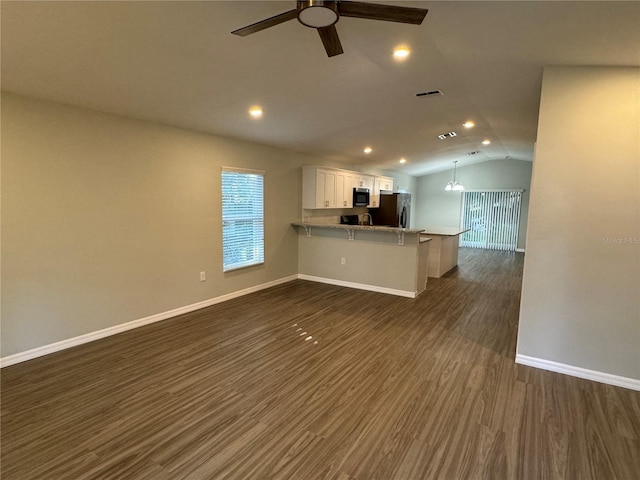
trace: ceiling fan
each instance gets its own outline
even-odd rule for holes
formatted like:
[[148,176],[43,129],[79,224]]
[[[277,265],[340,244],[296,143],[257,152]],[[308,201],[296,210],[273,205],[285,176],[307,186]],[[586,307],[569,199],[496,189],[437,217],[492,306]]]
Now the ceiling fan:
[[414,24],[418,25],[422,23],[428,11],[427,9],[367,3],[354,1],[338,0],[327,1],[315,0],[297,0],[296,8],[236,30],[230,33],[241,36],[246,36],[293,19],[297,18],[299,22],[306,26],[317,30],[328,56],[331,57],[344,53],[342,48],[335,25],[341,16]]

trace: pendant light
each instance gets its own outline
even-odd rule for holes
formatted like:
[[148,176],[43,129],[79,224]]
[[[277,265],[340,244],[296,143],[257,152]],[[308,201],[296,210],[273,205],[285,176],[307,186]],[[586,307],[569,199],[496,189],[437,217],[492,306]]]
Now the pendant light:
[[445,188],[446,191],[463,191],[464,187],[460,182],[456,181],[456,167],[457,161],[454,161],[454,175],[453,180],[448,182]]

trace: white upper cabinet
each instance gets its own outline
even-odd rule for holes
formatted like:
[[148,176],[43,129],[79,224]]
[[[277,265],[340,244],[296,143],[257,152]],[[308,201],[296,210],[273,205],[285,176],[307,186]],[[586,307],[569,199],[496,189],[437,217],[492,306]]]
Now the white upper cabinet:
[[303,208],[311,209],[330,208],[336,208],[336,172],[332,170],[311,168],[303,167]]
[[339,208],[353,208],[353,195],[354,177],[348,172],[340,171],[336,173],[336,196],[337,198],[336,203]]
[[384,177],[378,176],[374,178],[374,186],[371,191],[370,200],[370,207],[379,207],[380,199],[380,191],[392,191],[394,187],[394,179],[389,177]]
[[[375,196],[378,178],[385,179],[387,188],[382,189],[393,190],[393,179],[386,177],[376,177],[359,172],[345,170],[310,167],[303,167],[302,207],[306,209],[353,208],[353,188],[369,188],[372,200]],[[369,206],[378,206],[378,204],[373,203]],[[379,188],[377,196],[379,202]]]
[[381,191],[392,191],[394,187],[394,179],[389,177],[376,177],[375,180],[375,185],[374,190]]
[[316,208],[336,208],[336,173],[332,171],[322,170],[317,170],[316,177],[316,200],[315,202]]
[[353,188],[367,188],[371,191],[373,188],[374,180],[374,176],[364,174],[357,172],[353,172],[354,183]]

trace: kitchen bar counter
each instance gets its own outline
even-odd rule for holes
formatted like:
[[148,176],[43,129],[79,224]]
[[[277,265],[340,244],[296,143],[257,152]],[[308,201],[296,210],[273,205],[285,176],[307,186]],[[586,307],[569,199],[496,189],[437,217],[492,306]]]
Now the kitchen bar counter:
[[298,229],[298,252],[299,278],[314,281],[414,298],[425,290],[428,277],[428,247],[431,242],[427,237],[420,238],[421,229],[409,229],[370,225],[328,224],[299,222],[291,224]]
[[400,228],[396,227],[372,225],[331,224],[311,223],[299,222],[301,223],[292,223],[293,226],[299,227],[303,227],[308,237],[312,237],[312,229],[338,229],[348,231],[348,239],[351,241],[355,240],[355,232],[357,231],[361,232],[394,233],[398,236],[398,245],[404,245],[404,240],[406,235],[419,234],[425,230],[420,229]]
[[310,227],[320,228],[343,229],[348,229],[368,231],[391,232],[395,233],[399,231],[407,233],[420,233],[426,231],[423,229],[402,228],[378,225],[367,225],[335,224],[310,223],[301,222],[299,223],[292,223],[293,226],[298,226],[312,228]]
[[457,227],[425,227],[423,230],[423,234],[430,234],[444,236],[457,236],[463,234],[470,229],[461,229]]

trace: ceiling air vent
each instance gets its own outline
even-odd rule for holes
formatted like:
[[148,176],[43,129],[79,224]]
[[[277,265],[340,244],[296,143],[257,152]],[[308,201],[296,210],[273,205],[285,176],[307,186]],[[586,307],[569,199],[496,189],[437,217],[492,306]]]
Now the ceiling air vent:
[[480,151],[471,151],[473,152],[468,152],[467,155],[472,156],[476,155],[480,153]]
[[433,90],[425,92],[422,92],[416,93],[416,97],[420,97],[437,96],[441,96],[445,93],[438,89],[439,90]]
[[452,131],[453,132],[450,132],[438,135],[438,138],[442,140],[443,140],[457,136],[456,132]]

